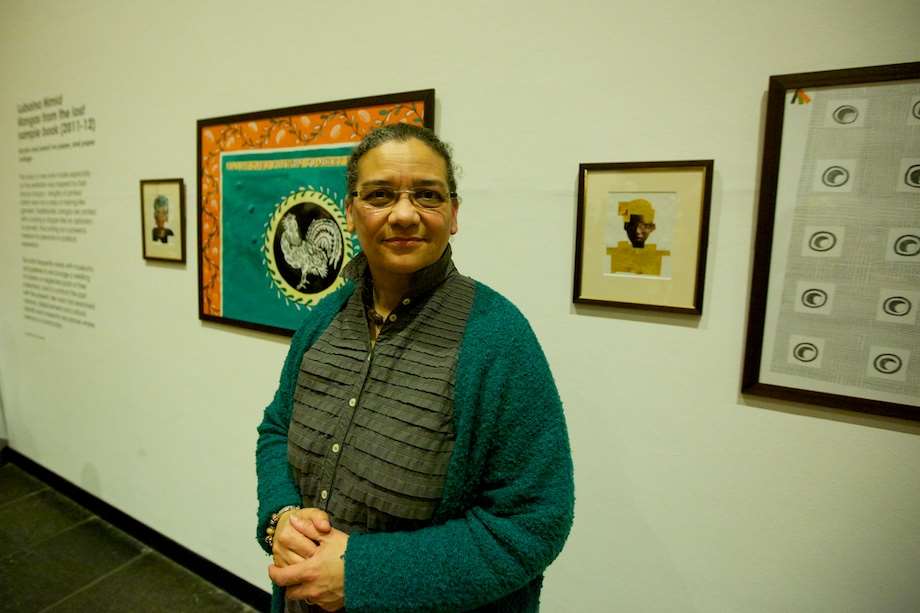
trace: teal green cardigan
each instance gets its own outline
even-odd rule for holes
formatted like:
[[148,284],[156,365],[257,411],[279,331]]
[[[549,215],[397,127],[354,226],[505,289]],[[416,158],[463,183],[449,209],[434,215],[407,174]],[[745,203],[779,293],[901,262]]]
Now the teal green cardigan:
[[[459,353],[454,393],[455,441],[441,501],[430,526],[412,532],[350,534],[345,560],[345,605],[348,612],[495,611],[537,611],[543,572],[561,551],[573,522],[574,504],[572,459],[562,406],[544,354],[526,319],[508,300],[479,282]],[[292,339],[274,399],[264,412],[256,452],[259,503],[257,537],[264,550],[264,532],[272,512],[284,506],[303,502],[288,466],[287,439],[294,390],[303,353],[316,341],[355,290],[351,281],[315,307]],[[275,587],[272,611],[284,610],[280,590]]]

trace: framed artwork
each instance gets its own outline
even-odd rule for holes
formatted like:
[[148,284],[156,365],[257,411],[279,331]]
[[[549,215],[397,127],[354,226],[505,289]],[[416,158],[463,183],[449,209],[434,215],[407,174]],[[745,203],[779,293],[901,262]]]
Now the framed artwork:
[[185,188],[182,178],[173,179],[140,180],[141,209],[142,251],[144,259],[186,263],[185,201]]
[[701,314],[702,305],[713,166],[713,160],[609,163],[584,163],[579,166],[573,301],[577,303],[649,309],[683,313]]
[[920,64],[915,63],[775,76],[770,77],[749,315],[742,385],[742,392],[875,414],[920,420],[920,146]]
[[338,272],[361,250],[356,238],[347,231],[344,212],[347,161],[353,149],[367,133],[383,125],[404,122],[434,128],[434,89],[430,89],[198,120],[197,125],[199,205],[199,318],[291,336],[306,312],[344,283]]

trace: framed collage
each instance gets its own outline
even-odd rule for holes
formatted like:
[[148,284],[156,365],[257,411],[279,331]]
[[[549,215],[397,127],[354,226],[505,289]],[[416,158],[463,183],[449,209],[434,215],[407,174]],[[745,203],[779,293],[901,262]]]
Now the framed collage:
[[713,165],[712,159],[692,161],[607,163],[584,163],[579,166],[573,301],[577,303],[648,309],[695,314],[701,314]]

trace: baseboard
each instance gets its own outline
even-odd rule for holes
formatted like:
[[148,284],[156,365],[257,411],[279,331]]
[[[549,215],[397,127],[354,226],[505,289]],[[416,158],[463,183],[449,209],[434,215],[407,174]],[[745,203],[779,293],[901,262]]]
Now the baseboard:
[[265,591],[201,556],[121,511],[9,447],[0,447],[0,463],[8,461],[48,484],[104,520],[201,577],[245,603],[261,611],[270,611],[271,595]]

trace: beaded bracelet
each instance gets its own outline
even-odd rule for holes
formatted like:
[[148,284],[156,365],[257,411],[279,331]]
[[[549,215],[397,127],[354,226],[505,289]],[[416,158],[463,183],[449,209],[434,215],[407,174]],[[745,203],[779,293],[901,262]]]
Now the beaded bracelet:
[[264,540],[270,550],[273,546],[273,539],[275,530],[282,515],[287,512],[293,510],[298,510],[303,508],[297,505],[288,505],[273,513],[266,529],[266,535]]

